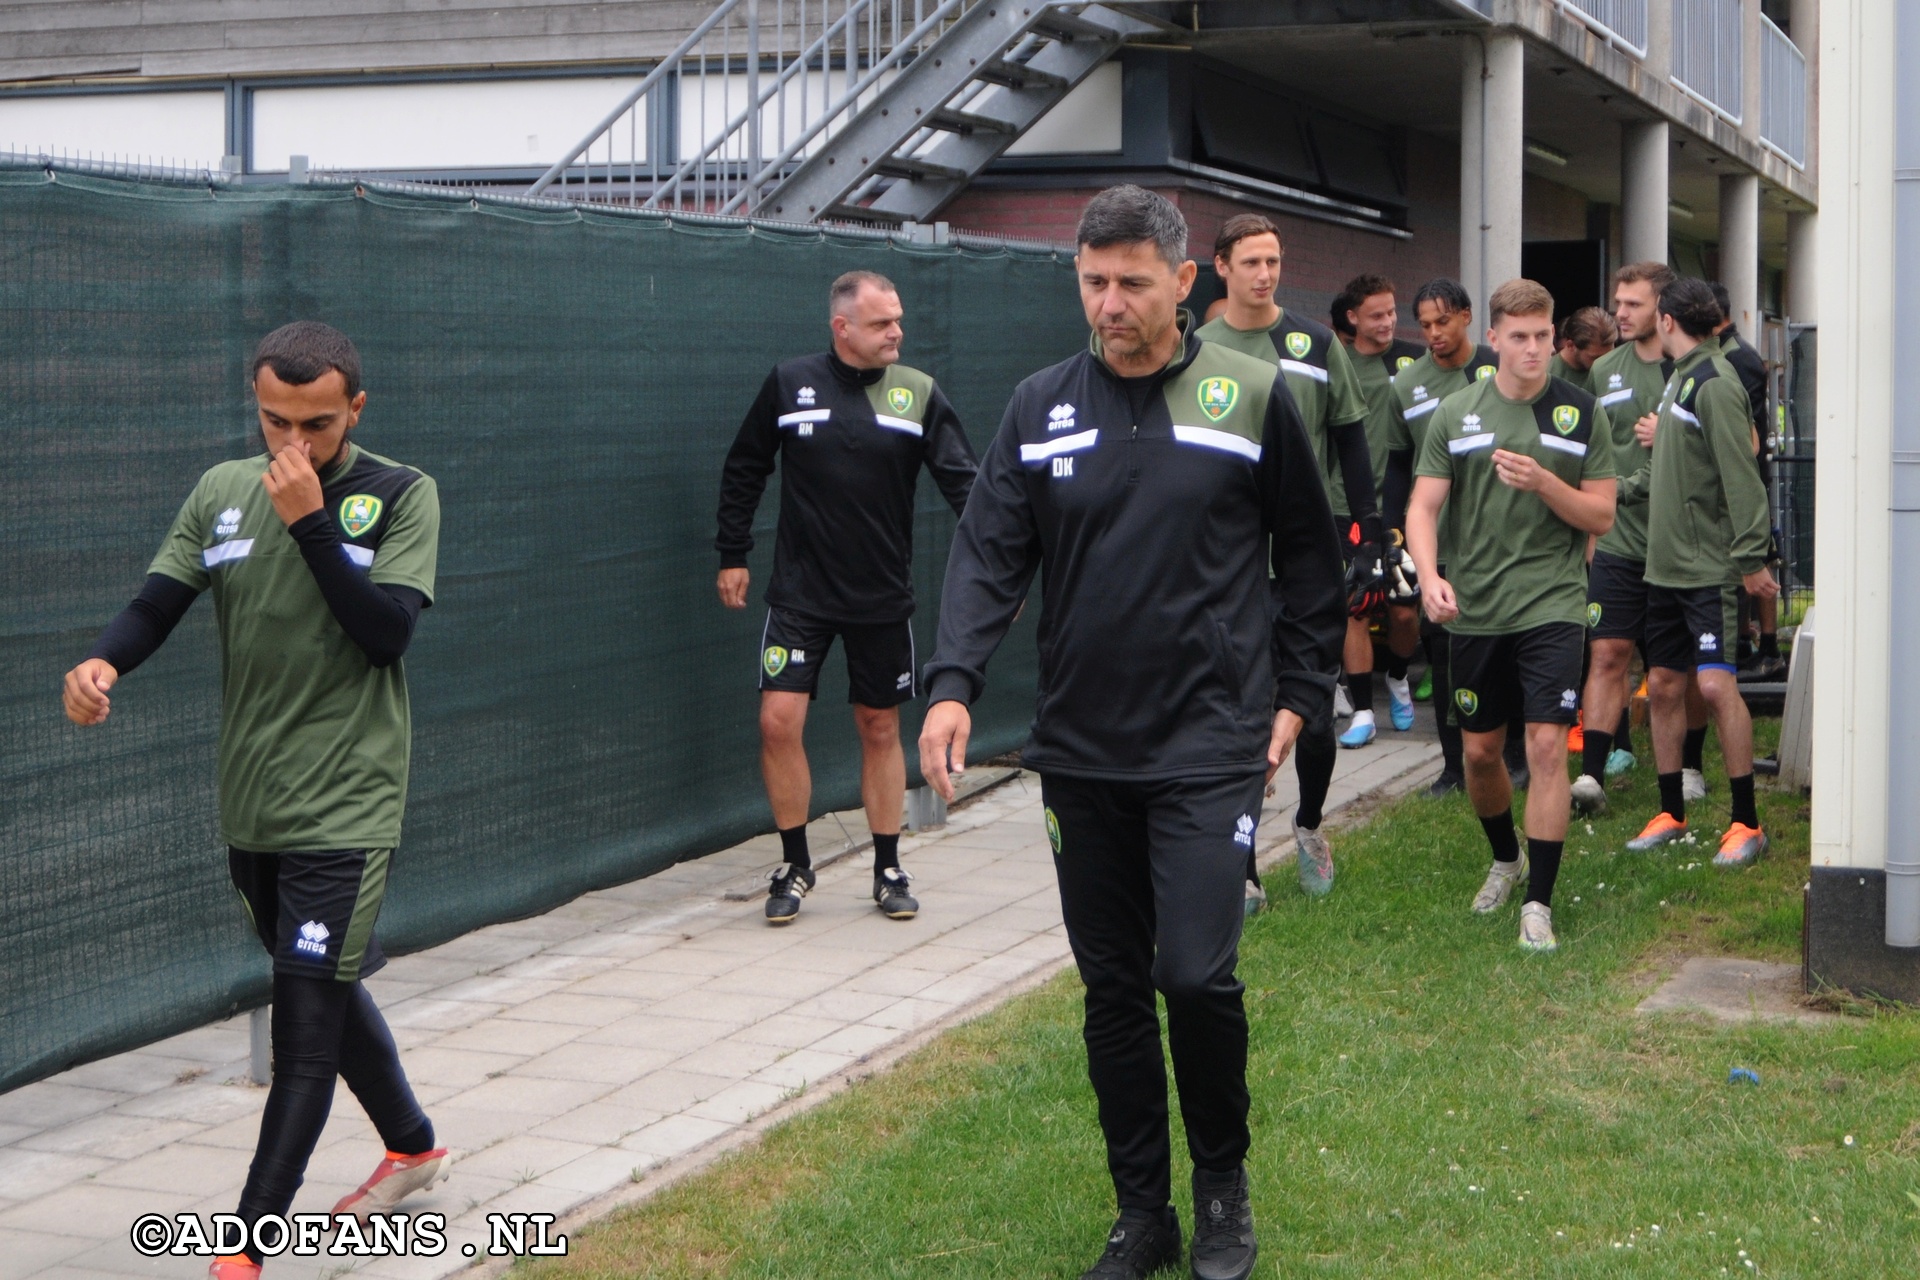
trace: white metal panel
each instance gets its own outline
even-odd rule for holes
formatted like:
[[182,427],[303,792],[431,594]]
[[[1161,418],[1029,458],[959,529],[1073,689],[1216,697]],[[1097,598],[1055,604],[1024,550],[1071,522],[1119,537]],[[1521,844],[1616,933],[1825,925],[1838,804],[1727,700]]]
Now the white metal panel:
[[1117,61],[1101,65],[1007,148],[1006,155],[1112,154],[1122,152],[1123,68]]
[[0,149],[15,151],[48,151],[145,160],[170,160],[217,169],[225,148],[225,94],[215,91],[107,93],[42,96],[0,97]]
[[[253,163],[259,171],[284,171],[289,155],[307,155],[316,168],[395,170],[543,167],[597,125],[609,109],[638,84],[640,77],[573,77],[540,79],[358,85],[255,90],[253,102]],[[646,156],[645,103],[637,106],[637,157]],[[621,159],[627,158],[627,139],[619,141]]]

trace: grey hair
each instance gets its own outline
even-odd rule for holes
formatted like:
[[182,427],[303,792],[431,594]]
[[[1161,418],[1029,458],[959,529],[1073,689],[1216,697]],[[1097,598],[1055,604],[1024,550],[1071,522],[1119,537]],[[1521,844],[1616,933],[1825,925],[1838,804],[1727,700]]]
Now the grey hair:
[[1179,209],[1165,197],[1131,183],[1105,189],[1089,201],[1081,216],[1076,233],[1077,244],[1084,248],[1101,248],[1150,242],[1169,267],[1177,268],[1187,259],[1188,227]]
[[885,293],[897,293],[897,287],[886,277],[870,270],[854,270],[845,273],[835,279],[830,288],[830,315],[839,315],[849,309],[854,299],[863,285],[869,285]]

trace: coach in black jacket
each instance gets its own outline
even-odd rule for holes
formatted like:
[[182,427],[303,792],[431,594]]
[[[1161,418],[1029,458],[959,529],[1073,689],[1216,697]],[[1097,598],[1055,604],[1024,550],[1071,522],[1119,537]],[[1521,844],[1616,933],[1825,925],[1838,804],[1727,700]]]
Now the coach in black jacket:
[[1194,1274],[1209,1279],[1250,1275],[1257,1255],[1243,1159],[1248,1149],[1247,1025],[1236,968],[1246,853],[1253,847],[1264,787],[1289,752],[1304,719],[1326,708],[1346,623],[1341,563],[1326,495],[1292,398],[1272,365],[1193,337],[1190,318],[1177,310],[1194,280],[1182,215],[1163,197],[1126,185],[1097,195],[1080,220],[1077,266],[1083,305],[1095,330],[1090,350],[1032,376],[1016,390],[958,527],[945,581],[937,653],[926,669],[931,704],[920,742],[923,774],[949,795],[990,659],[1039,569],[1044,593],[1039,704],[1024,762],[1041,774],[1066,926],[1086,990],[1085,1040],[1121,1216],[1091,1277],[1141,1277],[1179,1259],[1179,1227],[1170,1202],[1168,1107],[1154,989],[1167,999],[1170,1043],[1195,1176]]

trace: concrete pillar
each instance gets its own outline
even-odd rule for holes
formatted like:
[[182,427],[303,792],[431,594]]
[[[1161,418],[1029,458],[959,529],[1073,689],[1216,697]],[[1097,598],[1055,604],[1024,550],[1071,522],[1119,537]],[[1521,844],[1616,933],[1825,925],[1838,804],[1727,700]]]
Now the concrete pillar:
[[1473,40],[1464,40],[1461,163],[1461,280],[1473,301],[1477,318],[1485,320],[1487,296],[1501,283],[1520,275],[1524,141],[1523,43],[1518,32],[1498,32]]
[[1759,263],[1760,179],[1755,173],[1723,174],[1719,180],[1720,227],[1719,234],[1720,279],[1729,290],[1733,321],[1743,336],[1755,342],[1759,329]]
[[1762,93],[1761,88],[1761,0],[1741,0],[1741,121],[1739,132],[1747,140],[1758,142],[1760,135]]
[[1664,120],[1625,123],[1622,127],[1622,262],[1658,261],[1665,264],[1669,259],[1669,124]]
[[1810,212],[1797,212],[1787,214],[1787,256],[1784,306],[1787,318],[1794,323],[1817,323],[1818,311],[1815,300],[1817,295],[1817,214]]
[[1789,35],[1806,59],[1808,116],[1807,123],[1808,151],[1806,170],[1808,176],[1818,180],[1819,96],[1820,72],[1819,21],[1820,0],[1791,0],[1789,12]]

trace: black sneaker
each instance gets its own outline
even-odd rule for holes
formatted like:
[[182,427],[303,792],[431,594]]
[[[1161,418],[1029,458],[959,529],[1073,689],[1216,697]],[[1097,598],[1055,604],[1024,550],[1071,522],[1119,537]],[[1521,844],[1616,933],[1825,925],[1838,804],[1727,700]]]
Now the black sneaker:
[[769,894],[765,908],[766,919],[772,924],[783,925],[792,921],[799,913],[801,900],[816,884],[816,873],[809,867],[802,867],[789,863],[783,863],[770,874]]
[[1123,1209],[1110,1232],[1105,1251],[1099,1261],[1081,1276],[1081,1280],[1141,1280],[1178,1266],[1181,1253],[1181,1239],[1177,1214],[1171,1205],[1156,1213],[1135,1209]]
[[1779,655],[1756,655],[1754,661],[1742,667],[1738,672],[1736,677],[1739,682],[1773,682],[1786,679],[1788,672],[1787,662]]
[[1258,1255],[1247,1175],[1244,1166],[1228,1174],[1212,1173],[1196,1169],[1193,1174],[1193,1187],[1195,1222],[1191,1258],[1192,1280],[1246,1280],[1253,1275]]
[[1442,772],[1427,789],[1427,796],[1437,799],[1464,790],[1464,780],[1461,772],[1444,767]]
[[919,907],[917,900],[909,891],[912,877],[901,868],[891,867],[875,873],[873,891],[873,897],[882,912],[890,918],[902,920],[915,918]]

